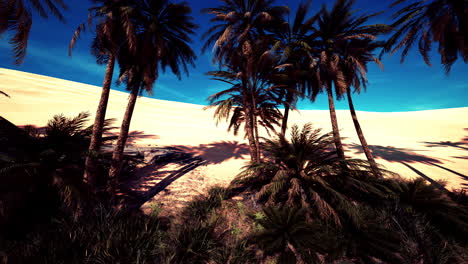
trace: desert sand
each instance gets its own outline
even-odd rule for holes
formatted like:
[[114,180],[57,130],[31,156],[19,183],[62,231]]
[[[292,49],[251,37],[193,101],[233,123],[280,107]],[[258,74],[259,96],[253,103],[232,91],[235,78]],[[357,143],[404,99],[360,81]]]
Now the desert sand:
[[[242,135],[236,136],[226,131],[227,123],[220,123],[217,127],[213,118],[213,110],[202,110],[205,106],[140,97],[137,102],[131,125],[132,136],[131,141],[134,147],[176,146],[201,158],[189,164],[171,164],[162,168],[143,166],[140,171],[141,180],[134,187],[146,190],[154,198],[150,200],[166,203],[171,199],[185,200],[215,184],[225,185],[229,183],[249,158],[246,141]],[[373,150],[379,164],[407,178],[422,177],[437,181],[442,180],[447,181],[447,189],[468,188],[468,107],[447,109],[409,112],[395,112],[387,113],[358,111],[358,116],[367,140]],[[11,98],[0,96],[0,115],[17,125],[30,124],[43,127],[53,115],[62,113],[68,116],[73,116],[83,111],[95,112],[101,91],[100,87],[33,74],[0,68],[0,90],[9,94]],[[346,155],[355,158],[365,158],[361,151],[350,115],[347,110],[338,110],[337,114],[342,137],[346,146]],[[326,132],[331,131],[328,110],[301,110],[290,115],[290,124],[303,124],[309,122]],[[128,93],[112,90],[106,118],[117,118],[115,125],[119,126],[126,106]],[[155,85],[155,94],[159,93]]]

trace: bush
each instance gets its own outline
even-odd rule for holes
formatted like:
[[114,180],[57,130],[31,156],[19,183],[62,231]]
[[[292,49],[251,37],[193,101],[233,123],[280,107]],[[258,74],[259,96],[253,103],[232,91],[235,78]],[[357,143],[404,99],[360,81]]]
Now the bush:
[[45,229],[29,236],[23,240],[10,241],[6,240],[0,241],[6,257],[6,263],[157,263],[163,246],[164,233],[159,229],[157,219],[140,214],[129,214],[102,206],[98,207],[77,219],[63,216],[56,220]]

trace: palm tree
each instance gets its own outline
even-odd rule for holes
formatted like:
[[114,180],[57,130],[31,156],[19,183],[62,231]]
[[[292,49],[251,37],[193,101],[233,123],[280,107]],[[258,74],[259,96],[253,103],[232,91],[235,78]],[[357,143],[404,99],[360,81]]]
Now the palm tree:
[[[316,240],[318,232],[324,232],[318,228],[318,226],[307,222],[305,210],[298,207],[285,207],[281,208],[273,207],[267,207],[263,209],[262,216],[252,219],[263,228],[248,237],[249,242],[256,244],[262,249],[265,255],[272,256],[279,254],[279,259],[278,263],[305,263],[305,249],[314,249],[314,252],[326,253],[322,250],[323,246],[323,241]],[[316,254],[307,254],[307,260],[315,259],[313,263],[319,259]]]
[[440,232],[451,238],[457,239],[466,245],[466,240],[464,240],[468,234],[468,208],[453,201],[447,194],[425,180],[421,178],[416,178],[418,179],[399,183],[401,188],[398,194],[399,207],[404,211],[411,212],[415,212],[424,215],[431,224]]
[[288,118],[290,110],[295,110],[295,105],[299,97],[303,97],[307,95],[314,101],[318,91],[313,84],[310,78],[309,68],[310,60],[307,53],[311,50],[308,41],[312,27],[316,20],[317,16],[307,19],[305,19],[310,7],[311,2],[310,0],[300,4],[296,12],[295,17],[292,23],[289,22],[289,18],[286,20],[277,21],[278,25],[271,27],[273,38],[272,51],[280,57],[281,66],[278,70],[282,73],[279,83],[284,84],[284,88],[280,96],[285,98],[284,103],[285,109],[281,127],[281,134],[286,134]]
[[0,91],[0,95],[1,94],[7,97],[10,97],[8,94],[2,91]]
[[[339,131],[334,104],[333,85],[338,100],[345,94],[348,89],[350,83],[353,83],[356,78],[352,80],[347,80],[345,70],[342,66],[347,60],[355,63],[359,70],[358,75],[362,75],[365,70],[361,65],[348,55],[348,51],[349,43],[355,40],[373,40],[380,34],[384,33],[388,29],[388,25],[379,24],[365,25],[366,22],[377,14],[364,15],[360,16],[353,16],[352,6],[355,2],[351,0],[337,0],[332,9],[328,11],[325,6],[321,9],[317,25],[314,31],[310,46],[314,47],[317,59],[316,62],[316,77],[323,88],[327,92],[334,138],[335,144],[340,158],[344,158],[344,151]],[[371,152],[368,150],[370,161],[374,164]]]
[[341,64],[345,77],[347,85],[346,93],[352,119],[359,139],[367,159],[371,166],[376,177],[380,177],[380,176],[377,164],[364,136],[354,106],[352,98],[352,86],[355,92],[360,93],[362,88],[367,89],[367,64],[370,62],[374,62],[382,68],[384,68],[380,61],[373,54],[374,50],[382,46],[382,42],[377,42],[370,39],[353,39],[346,43],[344,49],[344,59]]
[[[367,188],[366,177],[360,178],[356,175],[366,175],[368,168],[365,162],[357,160],[347,160],[346,164],[349,169],[343,170],[342,161],[337,155],[336,151],[330,151],[333,141],[332,134],[321,134],[321,130],[312,128],[311,124],[306,124],[301,131],[296,125],[291,128],[291,141],[286,140],[284,136],[280,134],[276,140],[266,139],[263,147],[266,152],[266,159],[259,162],[252,162],[233,180],[233,185],[247,185],[258,191],[255,198],[264,203],[291,207],[299,205],[307,210],[309,217],[312,211],[324,220],[330,220],[337,226],[341,226],[344,215],[353,219],[355,206],[345,193],[350,191],[346,188],[358,189],[363,192],[369,192],[372,188]],[[336,180],[343,179],[343,181]]]
[[9,30],[15,33],[11,38],[9,43],[13,45],[13,50],[15,62],[16,65],[21,65],[25,59],[29,35],[33,20],[32,19],[32,15],[31,8],[43,18],[48,18],[50,13],[62,22],[65,21],[61,9],[66,10],[67,7],[63,0],[10,0],[8,1],[1,1],[0,6],[0,36]]
[[[125,48],[131,48],[135,46],[134,29],[129,17],[132,10],[128,2],[129,1],[102,0],[94,0],[96,6],[89,9],[88,19],[87,23],[81,24],[75,31],[69,46],[69,55],[71,56],[72,50],[80,36],[86,29],[86,24],[95,34],[91,49],[92,54],[97,58],[98,64],[102,64],[107,63],[107,66],[102,89],[101,96],[96,113],[91,140],[89,147],[89,153],[86,160],[84,178],[90,185],[94,186],[96,182],[98,164],[97,155],[102,143],[102,139],[103,129],[107,107],[116,59],[120,49]],[[93,24],[96,24],[93,31]]]
[[[429,53],[434,42],[439,44],[438,51],[441,57],[441,63],[444,65],[446,73],[450,72],[452,66],[460,56],[466,64],[468,61],[468,51],[466,41],[468,34],[468,26],[466,20],[468,13],[468,1],[464,0],[437,0],[427,1],[420,0],[418,1],[413,1],[402,8],[393,15],[395,21],[392,25],[396,32],[389,38],[383,51],[393,53],[404,47],[401,56],[401,62],[403,62],[407,54],[417,41],[419,51],[427,65],[431,65]],[[396,6],[408,0],[397,0],[391,6]]]
[[256,111],[255,100],[252,89],[248,91],[248,84],[254,74],[252,70],[255,55],[254,48],[255,42],[264,36],[265,30],[269,28],[280,20],[287,11],[287,7],[276,6],[272,6],[273,0],[223,0],[223,5],[215,8],[207,8],[202,11],[206,13],[213,14],[215,17],[210,20],[215,23],[203,36],[206,40],[202,50],[204,51],[212,45],[214,54],[213,61],[223,66],[232,64],[236,64],[236,71],[240,73],[241,79],[241,86],[245,108],[245,128],[248,132],[249,140],[251,144],[255,143],[255,147],[250,148],[254,151],[253,155],[257,161],[260,157],[258,150],[259,146],[254,135],[256,128],[256,124],[254,112]]
[[[264,39],[259,39],[254,42],[252,48],[252,54],[253,62],[248,66],[250,69],[250,77],[246,80],[243,75],[243,71],[246,67],[245,60],[241,58],[242,53],[231,59],[231,63],[225,66],[226,70],[215,71],[207,73],[215,80],[221,81],[230,85],[230,88],[214,94],[208,98],[211,107],[218,107],[214,113],[218,123],[222,119],[229,119],[232,110],[232,116],[228,130],[233,128],[236,135],[241,124],[244,123],[246,137],[249,142],[250,151],[252,160],[259,161],[260,155],[259,135],[258,126],[259,124],[265,128],[268,133],[275,130],[274,125],[279,125],[279,121],[282,116],[277,107],[279,99],[276,93],[278,85],[275,85],[271,80],[276,78],[275,68],[278,62],[276,56],[269,51],[269,42]],[[246,124],[250,121],[250,125]]]
[[111,167],[109,173],[110,180],[116,181],[121,171],[123,157],[123,153],[128,135],[131,119],[138,95],[144,90],[148,92],[152,91],[154,82],[156,81],[159,75],[159,68],[165,70],[168,66],[176,76],[180,79],[182,71],[188,74],[188,65],[194,65],[194,61],[196,57],[193,51],[189,45],[190,37],[197,25],[192,22],[191,9],[186,3],[174,4],[167,0],[160,1],[138,1],[133,18],[137,29],[135,32],[136,36],[135,54],[129,54],[127,50],[122,50],[118,58],[121,69],[121,79],[126,83],[127,87],[130,91],[130,95],[126,111],[124,115],[120,132],[113,154]]
[[[237,83],[233,83],[230,88],[211,95],[208,99],[210,105],[204,109],[216,107],[214,114],[217,124],[224,119],[229,122],[228,131],[233,130],[234,135],[237,135],[242,124],[246,122],[246,108],[251,106],[249,105],[245,105],[241,85],[238,81]],[[275,126],[279,125],[278,119],[279,121],[282,116],[280,112],[277,108],[277,103],[276,99],[272,93],[266,90],[261,87],[254,92],[255,98],[256,110],[254,114],[257,119],[259,124],[263,127],[268,134],[275,131]],[[258,129],[245,130],[245,137],[249,139],[249,143],[251,158],[252,161],[257,159],[257,147],[256,142],[258,142]],[[212,72],[208,74],[220,79],[222,74],[224,79],[235,78],[236,74],[218,71],[220,72]]]
[[223,64],[226,64],[233,58],[232,53],[243,49],[245,55],[250,52],[250,47],[254,41],[258,39],[259,36],[264,35],[265,31],[281,21],[284,14],[288,13],[288,8],[284,6],[272,6],[273,0],[222,0],[223,5],[215,8],[204,8],[202,12],[214,15],[211,21],[214,25],[202,36],[207,40],[203,47],[203,51],[213,46],[214,56],[213,61]]
[[[390,31],[390,27],[386,25],[382,24],[364,25],[367,21],[378,14],[354,16],[351,9],[352,1],[347,5],[343,5],[341,11],[341,19],[335,21],[342,28],[336,28],[335,34],[341,37],[333,37],[334,45],[334,53],[338,55],[339,65],[338,63],[339,70],[343,74],[345,82],[345,91],[354,125],[365,154],[373,170],[375,176],[379,177],[379,170],[372,153],[363,134],[353,103],[351,93],[352,86],[358,94],[361,90],[361,85],[365,90],[367,86],[367,63],[374,62],[383,69],[382,63],[374,55],[375,50],[383,46],[383,42],[374,40],[380,35]],[[344,94],[344,90],[337,90],[336,92],[338,99],[342,98]]]

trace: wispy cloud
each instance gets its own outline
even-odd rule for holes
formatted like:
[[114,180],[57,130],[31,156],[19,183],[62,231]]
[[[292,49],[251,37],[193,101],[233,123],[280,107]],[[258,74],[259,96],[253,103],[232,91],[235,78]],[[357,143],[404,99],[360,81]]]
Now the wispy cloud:
[[[68,56],[67,50],[62,47],[57,47],[49,46],[45,47],[35,42],[30,41],[28,45],[27,54],[26,60],[37,60],[42,64],[46,64],[52,68],[61,69],[67,68],[68,69],[73,69],[79,72],[100,77],[104,74],[105,68],[99,65],[94,61],[92,57],[83,55],[78,51],[74,53],[72,57]],[[11,48],[7,41],[0,41],[0,50],[10,52]],[[63,49],[63,56],[57,55],[56,49]]]

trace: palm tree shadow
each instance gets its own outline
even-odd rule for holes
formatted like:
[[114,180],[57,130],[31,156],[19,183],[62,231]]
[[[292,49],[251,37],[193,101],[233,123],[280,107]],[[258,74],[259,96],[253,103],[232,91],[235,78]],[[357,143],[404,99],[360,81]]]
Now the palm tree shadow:
[[[145,132],[143,131],[134,130],[129,132],[128,137],[126,143],[127,145],[131,145],[134,144],[140,140],[145,139],[157,139],[161,138],[157,135],[149,134],[145,134]],[[106,134],[106,138],[111,140],[116,139],[118,138],[119,132],[109,132],[107,133]]]
[[[432,183],[437,185],[439,188],[443,186],[438,183],[409,164],[414,163],[421,163],[426,165],[433,166],[440,168],[458,176],[464,180],[468,182],[468,176],[453,170],[441,165],[443,163],[438,159],[431,157],[419,154],[415,152],[416,150],[402,148],[398,148],[390,146],[369,145],[369,147],[372,151],[375,157],[391,162],[396,162],[400,163],[409,168],[417,174]],[[347,146],[351,149],[354,150],[355,154],[362,154],[364,153],[361,146],[357,144],[352,144]]]
[[[464,138],[457,142],[448,141],[430,142],[420,142],[426,144],[426,147],[451,147],[463,150],[468,150],[468,136],[465,136]],[[468,128],[464,128],[464,131],[468,131]]]
[[[165,190],[168,186],[181,177],[199,167],[207,164],[206,161],[198,157],[193,157],[191,154],[171,161],[167,161],[160,163],[151,163],[141,168],[134,173],[140,177],[137,179],[133,179],[126,183],[121,184],[120,189],[121,197],[120,204],[131,210],[134,209],[138,209],[146,202],[151,199],[159,193]],[[179,167],[169,171],[160,172],[160,169],[169,164],[173,164]],[[156,181],[158,182],[156,184],[152,183]]]
[[222,141],[206,144],[202,144],[198,146],[173,146],[174,148],[179,149],[185,152],[201,158],[207,162],[207,164],[219,164],[225,161],[233,158],[236,159],[243,159],[245,155],[249,155],[249,149],[247,144],[236,141]]

